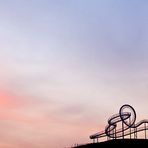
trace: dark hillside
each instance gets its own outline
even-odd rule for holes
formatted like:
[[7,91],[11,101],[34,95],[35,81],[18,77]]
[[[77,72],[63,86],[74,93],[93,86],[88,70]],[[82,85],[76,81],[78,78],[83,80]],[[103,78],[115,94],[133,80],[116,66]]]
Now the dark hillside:
[[119,147],[117,148],[123,147],[127,148],[129,147],[133,148],[131,147],[139,147],[144,148],[142,147],[148,148],[148,140],[144,139],[118,139],[116,140],[112,140],[104,142],[96,143],[88,144],[75,147],[76,148],[98,148],[111,147],[109,148],[115,147],[113,148]]

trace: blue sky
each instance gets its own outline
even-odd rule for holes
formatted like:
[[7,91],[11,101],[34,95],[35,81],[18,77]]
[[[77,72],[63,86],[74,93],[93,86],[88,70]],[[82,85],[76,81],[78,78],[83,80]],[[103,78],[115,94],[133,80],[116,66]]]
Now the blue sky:
[[48,0],[1,0],[0,3],[0,63],[1,68],[0,77],[0,97],[1,115],[1,124],[5,124],[0,129],[4,130],[5,136],[0,142],[0,146],[8,148],[15,148],[19,146],[31,148],[48,147],[62,147],[71,145],[75,143],[84,143],[89,141],[88,136],[94,132],[105,127],[107,118],[111,115],[117,112],[121,105],[128,103],[132,105],[140,112],[139,119],[147,118],[147,98],[148,78],[147,74],[148,60],[147,40],[148,36],[148,12],[147,8],[148,2],[145,0],[90,0],[56,0],[52,1]]

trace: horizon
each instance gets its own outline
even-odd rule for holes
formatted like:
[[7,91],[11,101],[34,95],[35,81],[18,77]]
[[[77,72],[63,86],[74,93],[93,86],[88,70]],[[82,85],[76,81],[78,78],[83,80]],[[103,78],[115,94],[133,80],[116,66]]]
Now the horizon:
[[104,130],[108,117],[118,112],[119,108],[124,104],[129,104],[136,109],[138,116],[136,122],[144,118],[148,119],[148,110],[147,106],[148,102],[148,67],[148,41],[148,8],[148,1],[144,0],[125,0],[123,1],[117,0],[23,0],[0,0],[0,16],[1,20],[0,27],[0,65],[1,69],[0,76],[0,120],[0,147],[7,148],[43,148],[55,148],[72,146],[76,143],[80,144],[90,142],[89,135],[98,131]]

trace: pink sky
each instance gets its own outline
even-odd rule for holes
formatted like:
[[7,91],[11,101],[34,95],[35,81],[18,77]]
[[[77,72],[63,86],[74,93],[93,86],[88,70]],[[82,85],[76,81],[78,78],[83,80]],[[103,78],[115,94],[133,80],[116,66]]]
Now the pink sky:
[[72,146],[76,143],[86,143],[90,142],[89,135],[104,129],[107,123],[107,119],[115,113],[118,113],[119,108],[126,103],[131,105],[138,111],[138,120],[148,117],[148,90],[148,67],[148,44],[147,40],[148,36],[148,22],[146,18],[148,17],[147,1],[129,0],[122,1],[110,0],[55,0],[51,1],[43,0],[2,0],[0,3],[0,16],[1,20],[0,27],[0,121],[0,147],[5,148],[62,148]]

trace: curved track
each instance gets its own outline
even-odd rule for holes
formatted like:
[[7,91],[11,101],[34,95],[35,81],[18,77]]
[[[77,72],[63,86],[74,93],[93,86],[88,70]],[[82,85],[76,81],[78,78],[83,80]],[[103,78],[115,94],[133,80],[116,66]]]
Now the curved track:
[[[108,124],[105,128],[105,130],[97,133],[90,136],[90,139],[94,139],[103,137],[116,138],[114,139],[122,137],[123,138],[128,135],[135,134],[138,132],[143,131],[148,129],[148,124],[147,126],[148,120],[142,120],[137,123],[135,123],[136,119],[136,113],[133,107],[127,104],[124,104],[120,109],[118,114],[115,114],[108,119]],[[121,122],[122,125],[121,128],[117,129],[117,124]],[[143,125],[145,126],[142,126]]]

